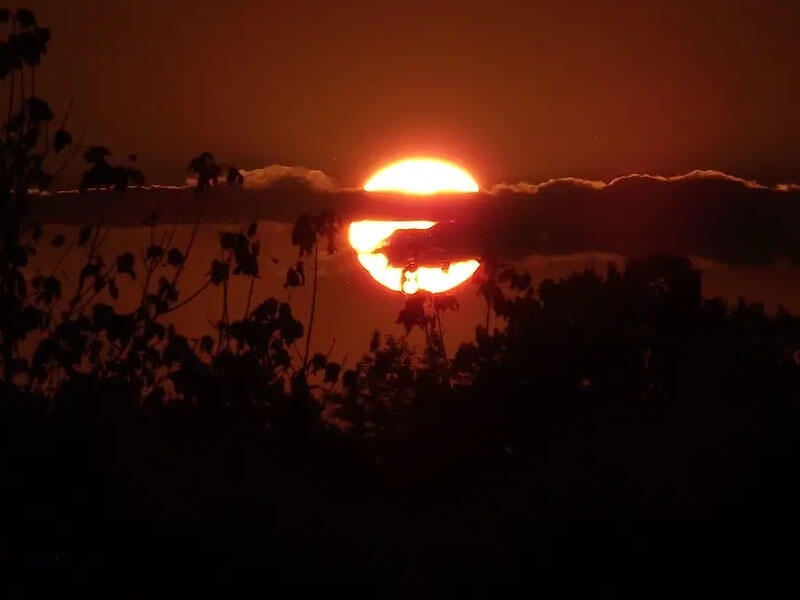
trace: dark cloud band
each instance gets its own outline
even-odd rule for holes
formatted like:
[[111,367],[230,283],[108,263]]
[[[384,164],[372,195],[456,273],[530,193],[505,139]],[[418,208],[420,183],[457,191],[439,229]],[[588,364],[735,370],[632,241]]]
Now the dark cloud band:
[[[780,261],[800,262],[800,186],[793,184],[768,186],[715,171],[697,171],[673,177],[632,175],[605,182],[568,178],[533,184],[498,185],[485,192],[465,195],[407,196],[337,188],[319,171],[281,169],[260,170],[258,186],[252,181],[243,188],[218,187],[209,191],[202,219],[211,222],[248,222],[252,220],[293,221],[300,212],[329,208],[338,211],[345,220],[368,219],[427,219],[441,222],[432,237],[437,246],[456,256],[495,256],[512,259],[534,254],[567,254],[583,252],[607,252],[630,256],[654,253],[700,256],[730,264],[764,265]],[[120,225],[138,225],[150,211],[157,211],[163,219],[194,220],[199,200],[191,188],[149,187],[118,194],[108,191],[96,191],[82,195],[72,192],[36,197],[35,211],[44,221],[70,224],[91,222],[102,210],[110,222]]]

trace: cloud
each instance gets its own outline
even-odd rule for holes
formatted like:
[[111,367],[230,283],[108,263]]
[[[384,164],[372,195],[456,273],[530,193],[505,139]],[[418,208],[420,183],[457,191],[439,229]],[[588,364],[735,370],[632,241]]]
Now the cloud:
[[451,209],[431,218],[442,221],[450,216],[455,223],[444,223],[439,229],[435,243],[456,255],[468,254],[489,255],[519,260],[531,255],[570,255],[589,252],[634,256],[656,253],[702,257],[732,265],[773,265],[788,262],[800,266],[800,185],[792,184],[770,186],[717,171],[698,170],[675,176],[632,174],[606,182],[571,178],[557,179],[537,184],[497,185],[487,193],[456,205],[451,198],[430,210],[434,212],[449,202]]
[[585,187],[593,189],[600,189],[609,185],[602,181],[577,178],[554,178],[541,183],[520,182],[512,184],[508,183],[500,183],[493,186],[489,189],[489,193],[494,194],[512,193],[527,194],[536,194],[541,190],[553,186],[568,186]]
[[601,189],[630,180],[646,180],[662,182],[678,182],[708,179],[720,180],[736,183],[751,189],[771,190],[781,192],[800,191],[800,185],[792,183],[780,183],[773,186],[767,186],[753,180],[748,180],[719,171],[713,170],[694,170],[688,173],[671,176],[666,176],[646,174],[632,174],[619,177],[607,182],[599,180],[591,180],[570,177],[553,179],[540,183],[520,182],[512,184],[508,183],[500,183],[491,187],[489,192],[493,194],[513,193],[534,194],[549,187],[558,186],[568,186],[583,187],[593,189]]
[[286,179],[300,180],[315,190],[329,192],[337,191],[338,187],[330,177],[321,170],[310,169],[303,166],[290,166],[275,164],[262,168],[250,170],[241,170],[244,180],[244,188],[249,189],[262,189],[270,187]]
[[[276,186],[289,186],[296,185],[324,192],[333,192],[339,189],[332,179],[321,170],[310,169],[304,166],[292,166],[277,164],[274,164],[250,170],[239,169],[244,180],[242,188],[253,190],[265,189]],[[196,186],[197,178],[191,175],[186,177],[186,187]],[[219,185],[226,185],[224,178],[226,173],[224,169]]]
[[[797,184],[766,185],[717,171],[699,170],[675,176],[632,174],[606,182],[571,178],[557,179],[539,183],[500,184],[487,191],[467,195],[449,194],[421,197],[338,188],[326,174],[312,169],[276,165],[246,172],[244,188],[231,188],[223,183],[206,193],[202,219],[218,223],[246,223],[252,220],[292,222],[299,214],[329,208],[339,213],[345,222],[366,218],[437,220],[436,243],[454,256],[495,256],[519,261],[532,255],[567,255],[590,252],[628,256],[656,253],[701,257],[727,264],[773,265],[784,261],[800,265],[800,188]],[[195,219],[197,197],[191,188],[152,188],[132,190],[123,195],[110,192],[74,193],[35,197],[35,212],[43,221],[78,224],[95,222],[101,208],[108,222],[123,225],[137,225],[153,209],[169,222],[177,207],[183,207],[180,219]]]

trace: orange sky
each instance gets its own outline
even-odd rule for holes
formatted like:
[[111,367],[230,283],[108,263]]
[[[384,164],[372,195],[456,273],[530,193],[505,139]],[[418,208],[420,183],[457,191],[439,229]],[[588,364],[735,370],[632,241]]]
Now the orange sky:
[[441,2],[307,1],[139,0],[135,2],[98,2],[94,0],[31,0],[27,4],[53,32],[50,50],[36,79],[40,94],[51,102],[58,115],[75,98],[69,128],[123,156],[135,151],[150,182],[182,182],[189,159],[204,149],[245,169],[276,163],[301,164],[324,170],[344,186],[360,185],[373,170],[401,155],[421,153],[441,155],[463,164],[482,184],[570,176],[607,179],[635,172],[671,174],[707,167],[765,181],[800,180],[800,127],[797,30],[800,3],[783,1],[563,2]]

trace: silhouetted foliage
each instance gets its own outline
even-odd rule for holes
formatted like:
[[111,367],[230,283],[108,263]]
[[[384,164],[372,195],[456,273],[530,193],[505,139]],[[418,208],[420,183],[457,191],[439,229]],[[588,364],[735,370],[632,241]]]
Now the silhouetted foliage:
[[227,174],[226,179],[228,185],[243,185],[245,179],[237,167],[230,167]]
[[190,161],[188,169],[196,174],[197,178],[197,187],[199,191],[212,185],[216,186],[222,169],[215,161],[212,153],[205,151]]
[[107,160],[111,153],[107,148],[100,146],[92,146],[84,154],[84,160],[91,165],[91,168],[84,172],[79,188],[83,192],[93,188],[111,187],[117,191],[124,191],[129,185],[140,186],[144,184],[144,177],[141,171],[129,167],[111,166]]

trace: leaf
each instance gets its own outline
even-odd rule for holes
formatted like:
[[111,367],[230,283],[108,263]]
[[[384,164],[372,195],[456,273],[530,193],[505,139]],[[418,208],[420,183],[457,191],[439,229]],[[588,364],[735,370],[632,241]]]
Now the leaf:
[[532,279],[530,274],[526,270],[523,274],[519,275],[515,273],[511,281],[511,285],[512,289],[517,289],[521,291],[524,291],[530,288]]
[[71,134],[67,131],[63,129],[59,129],[55,134],[53,140],[53,147],[56,153],[60,152],[66,147],[72,145],[72,138]]
[[206,335],[201,338],[200,343],[200,347],[203,352],[210,355],[212,351],[214,346],[214,340],[210,335]]
[[91,277],[95,277],[99,270],[97,264],[86,264],[81,270],[79,274],[79,283],[81,287],[87,279]]
[[110,156],[111,152],[108,148],[101,146],[93,146],[85,151],[84,156],[84,160],[88,163],[105,163],[105,157]]
[[380,335],[379,331],[374,331],[370,343],[370,352],[376,352],[380,345]]
[[48,173],[44,172],[41,168],[35,168],[30,171],[28,176],[30,183],[41,191],[44,191],[48,189],[52,183],[54,177]]
[[302,323],[296,320],[292,319],[281,326],[280,333],[281,333],[281,337],[287,344],[291,344],[295,341],[303,336],[304,329]]
[[168,278],[162,276],[159,280],[158,285],[158,295],[159,297],[172,302],[177,301],[178,297],[178,293],[174,284],[167,279]]
[[65,236],[62,234],[58,234],[52,238],[51,243],[54,247],[61,247],[65,242]]
[[292,268],[288,268],[286,274],[286,279],[284,284],[284,288],[289,287],[297,287],[301,285],[301,278],[299,272]]
[[28,115],[30,120],[35,122],[38,121],[48,121],[53,119],[54,115],[47,102],[36,97],[31,97],[26,100]]
[[116,263],[118,272],[121,273],[128,274],[132,279],[136,280],[136,275],[134,269],[134,255],[130,252],[126,252],[117,257]]
[[[44,278],[40,286],[41,290],[37,298],[37,300],[44,302],[48,304],[52,303],[54,299],[56,300],[61,298],[61,283],[57,278],[50,276],[51,277]],[[34,280],[34,286],[37,287],[36,284],[36,280]]]
[[108,287],[109,293],[114,300],[119,300],[119,290],[116,283],[114,279],[110,279],[108,282]]
[[433,321],[433,316],[427,313],[425,304],[426,298],[422,295],[418,294],[408,298],[404,308],[400,310],[396,323],[404,326],[407,333],[416,326],[417,327],[424,328]]
[[33,148],[37,143],[39,139],[41,133],[38,127],[34,126],[30,126],[27,130],[22,137],[21,141],[22,145],[28,148]]
[[36,19],[34,15],[30,10],[26,9],[19,9],[16,14],[17,21],[21,26],[23,28],[27,28],[32,27],[36,25]]
[[114,307],[102,303],[98,303],[93,306],[92,313],[92,320],[97,330],[102,330],[108,327],[115,313]]
[[251,315],[254,321],[267,321],[273,319],[278,308],[279,304],[278,300],[273,297],[266,300],[253,310]]
[[292,233],[292,244],[299,247],[300,256],[311,254],[313,247],[316,243],[316,232],[310,216],[304,213],[299,216],[295,222]]
[[228,172],[226,180],[229,185],[242,185],[244,182],[244,178],[240,171],[235,167],[231,167]]
[[224,249],[231,250],[235,247],[235,234],[231,232],[220,232],[220,247]]
[[169,366],[177,362],[185,362],[191,360],[193,354],[185,337],[181,335],[174,335],[170,340],[163,354],[164,363]]
[[288,368],[291,363],[291,358],[288,352],[280,342],[276,340],[278,343],[273,345],[271,349],[271,357],[274,364],[281,367]]
[[151,322],[152,334],[160,340],[163,340],[166,334],[166,328],[159,323]]
[[76,319],[74,323],[76,330],[82,333],[87,333],[91,331],[93,327],[92,321],[85,314],[80,314]]
[[309,362],[309,366],[311,367],[312,373],[316,373],[320,370],[325,369],[328,363],[326,356],[320,353],[315,353]]
[[127,344],[136,331],[136,323],[133,317],[129,315],[118,315],[116,314],[112,316],[107,329],[108,333],[108,337],[110,341],[115,341],[119,340]]
[[80,246],[85,245],[89,240],[91,236],[93,228],[90,224],[80,229],[78,244]]
[[197,188],[200,189],[206,188],[211,182],[216,186],[221,169],[216,163],[212,154],[206,151],[196,157],[189,163],[188,168],[198,174],[197,181]]
[[218,285],[229,279],[229,264],[214,259],[212,263],[211,272],[211,280],[214,285]]
[[252,254],[246,252],[237,255],[236,260],[236,266],[233,274],[241,274],[251,276],[258,276],[258,262]]
[[39,52],[42,54],[46,54],[47,50],[46,45],[50,40],[51,34],[49,28],[37,27],[33,33],[33,36],[37,43]]
[[150,260],[157,260],[161,258],[164,254],[164,249],[160,246],[156,245],[152,245],[147,248],[146,258]]
[[341,365],[337,363],[332,362],[327,364],[325,368],[324,383],[335,383],[337,382],[342,369]]
[[357,384],[358,376],[357,372],[352,369],[348,369],[343,376],[343,386],[349,389],[353,388]]
[[142,187],[145,182],[145,178],[143,174],[140,170],[129,168],[124,168],[118,167],[123,173],[119,178],[118,182],[115,188],[118,191],[124,191],[128,185]]
[[177,268],[184,264],[184,257],[181,251],[177,248],[173,248],[169,250],[167,257],[168,263],[172,266]]
[[434,296],[434,306],[437,311],[451,310],[454,311],[458,310],[459,306],[457,298],[451,294],[438,294]]

